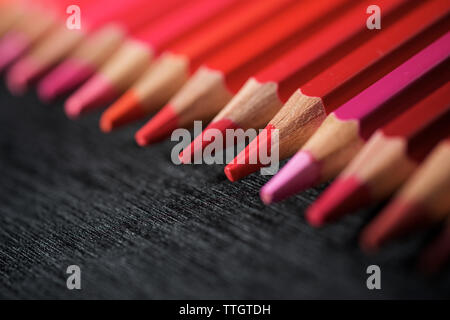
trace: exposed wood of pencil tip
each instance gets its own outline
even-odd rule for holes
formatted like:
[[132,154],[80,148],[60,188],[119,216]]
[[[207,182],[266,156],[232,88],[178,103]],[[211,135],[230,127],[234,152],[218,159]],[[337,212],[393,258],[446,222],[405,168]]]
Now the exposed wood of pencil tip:
[[100,70],[100,74],[107,79],[118,89],[122,91],[127,90],[132,83],[138,79],[149,66],[154,55],[152,50],[146,45],[138,41],[129,40],[122,45],[122,46],[108,61]]
[[84,33],[80,31],[74,30],[69,30],[64,26],[60,26],[55,29],[46,37],[39,43],[36,46],[29,54],[34,60],[39,61],[40,64],[45,66],[50,65],[58,61],[76,47],[84,37]]
[[134,86],[133,91],[138,98],[142,108],[149,112],[156,111],[170,99],[177,91],[181,89],[184,83],[188,80],[189,74],[189,62],[184,56],[166,53],[158,60],[154,62],[151,69],[147,70]]
[[43,34],[49,31],[51,27],[55,25],[56,21],[57,20],[50,16],[45,16],[34,11],[31,11],[24,14],[22,19],[15,23],[13,30],[15,32],[19,32],[26,35],[29,41],[33,42],[40,38]]
[[123,29],[118,26],[113,24],[110,24],[95,32],[78,46],[70,57],[84,62],[90,65],[92,65],[98,68],[107,60],[120,45],[125,37],[125,33]]
[[280,155],[280,159],[288,157],[296,153],[299,149],[314,133],[326,117],[326,113],[321,98],[317,97],[308,96],[302,93],[298,88],[281,109],[270,122],[275,128],[279,129]]
[[400,192],[399,197],[414,202],[418,201],[429,209],[430,212],[436,215],[435,219],[442,219],[446,214],[450,214],[450,141],[444,141],[438,145],[425,161],[423,165],[417,169],[415,173]]
[[223,74],[219,71],[213,70],[206,67],[202,67],[197,71],[169,103],[181,119],[186,118],[196,120],[210,120],[231,100],[232,96],[225,83]]
[[253,128],[263,128],[273,117],[282,105],[277,93],[278,85],[273,82],[262,83],[251,77],[242,88],[222,110],[215,118],[213,121],[218,121],[222,119],[229,119],[244,129]]
[[355,119],[343,121],[337,118],[332,112],[324,121],[311,138],[307,141],[302,150],[307,150],[319,161],[321,161],[322,169],[321,173],[323,182],[337,175],[343,168],[356,154],[364,144],[363,140],[359,135],[359,122]]
[[3,3],[1,4],[0,13],[0,36],[3,36],[4,33],[8,32],[9,29],[18,22],[21,21],[24,17],[23,11],[21,7],[15,3]]
[[371,192],[371,196],[375,199],[380,199],[387,196],[404,182],[411,173],[416,168],[417,164],[407,156],[407,141],[400,137],[387,137],[380,131],[376,132],[342,173],[343,177],[352,175],[356,175],[359,179],[367,184]]

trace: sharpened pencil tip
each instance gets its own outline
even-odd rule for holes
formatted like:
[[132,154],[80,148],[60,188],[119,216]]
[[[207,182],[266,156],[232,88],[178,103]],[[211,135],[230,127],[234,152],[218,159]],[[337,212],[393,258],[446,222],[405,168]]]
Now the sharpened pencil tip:
[[269,163],[263,164],[260,156],[263,155],[270,157],[272,147],[272,131],[277,129],[270,123],[259,135],[248,144],[246,148],[235,157],[235,159],[226,166],[226,173],[228,178],[232,177],[231,181],[237,181],[257,171],[261,168],[269,165]]
[[33,60],[28,57],[24,57],[13,65],[9,71],[7,75],[7,83],[8,87],[12,94],[19,95],[24,94],[28,88],[29,84],[39,75],[41,69],[38,66]]
[[419,204],[397,198],[392,201],[362,232],[360,239],[360,246],[366,251],[377,251],[381,246],[395,238],[403,235],[407,233],[411,230],[418,227],[428,225],[429,222],[427,218],[426,209]]
[[[214,142],[217,135],[224,137],[227,129],[237,129],[240,127],[236,123],[229,119],[222,119],[211,123],[204,129],[200,135],[195,138],[193,142],[189,145],[181,152],[179,157],[182,163],[186,164],[190,163],[199,155],[201,156],[205,148],[209,145]],[[225,138],[222,138],[223,145],[214,145],[216,152],[220,151],[219,148],[225,148],[226,140]]]
[[245,177],[255,171],[248,164],[238,163],[230,163],[225,167],[224,171],[227,177],[230,181],[235,182]]
[[0,43],[0,71],[3,71],[5,69],[21,56],[27,49],[30,45],[29,41],[21,34],[17,32],[12,31],[2,37]]
[[100,122],[100,128],[103,132],[107,133],[117,128],[132,122],[140,119],[144,117],[145,113],[139,104],[138,99],[132,88],[123,95],[104,112],[101,117]]
[[73,59],[68,59],[60,64],[41,80],[38,85],[38,96],[44,101],[49,102],[71,91],[88,79],[94,73],[94,69],[86,64]]
[[75,97],[72,97],[67,100],[64,105],[64,109],[67,116],[71,119],[76,119],[80,116],[81,112],[82,105],[79,100]]
[[147,145],[148,145],[147,140],[144,135],[139,132],[138,131],[135,135],[135,140],[137,144],[141,147],[143,147]]
[[185,160],[184,158],[184,154],[183,151],[181,151],[178,156],[179,159],[182,164],[186,164],[190,163],[188,159]]
[[269,205],[273,203],[273,198],[271,193],[264,190],[264,186],[260,191],[260,198],[264,204]]
[[322,227],[324,224],[325,226],[325,220],[321,215],[313,213],[308,213],[310,212],[308,209],[307,213],[306,218],[309,224],[314,227]]
[[84,113],[94,110],[113,100],[117,95],[116,91],[109,81],[97,73],[89,81],[73,94],[68,99],[65,105],[66,114],[70,117],[77,117]]
[[114,126],[112,120],[107,117],[102,116],[100,119],[99,124],[99,126],[102,132],[105,133],[110,133],[113,129]]
[[[260,193],[261,197],[268,199],[272,202],[278,202],[287,198],[312,186],[319,181],[321,168],[320,163],[318,163],[308,151],[300,151],[267,183],[263,187]],[[263,198],[261,199],[266,203]]]
[[139,146],[145,146],[162,141],[163,140],[170,136],[173,131],[178,128],[179,124],[179,119],[174,109],[171,105],[167,105],[151,119],[136,133],[135,138],[136,141]]
[[47,86],[43,87],[39,85],[37,89],[37,93],[40,100],[45,103],[48,103],[52,101],[56,98],[56,92],[54,89],[54,88]]
[[235,182],[240,179],[236,176],[236,165],[230,164],[229,164],[224,168],[224,172],[226,176],[231,182]]
[[368,188],[355,177],[337,179],[319,198],[319,199],[308,208],[306,213],[306,217],[309,223],[314,226],[321,226],[327,223],[335,220],[369,202],[370,196]]

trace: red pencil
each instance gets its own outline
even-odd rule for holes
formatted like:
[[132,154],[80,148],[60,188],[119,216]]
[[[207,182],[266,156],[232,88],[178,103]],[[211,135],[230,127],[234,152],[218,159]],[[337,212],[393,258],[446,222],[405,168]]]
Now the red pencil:
[[[438,77],[442,75],[442,81],[448,83],[411,107],[411,108],[382,128],[377,131],[337,179],[319,198],[307,211],[307,218],[313,225],[319,225],[337,219],[345,214],[355,211],[364,206],[386,198],[401,185],[423,160],[432,148],[442,139],[450,134],[450,82],[450,71],[450,62],[442,66],[441,73],[433,75]],[[414,95],[410,93],[410,95],[401,97],[406,100],[415,99]],[[416,86],[411,89],[422,90],[421,86]]]
[[143,73],[149,66],[153,57],[158,55],[183,37],[207,24],[224,10],[229,10],[232,6],[237,4],[239,0],[218,0],[214,1],[204,0],[191,1],[175,11],[154,22],[134,36],[134,40],[127,41],[117,53],[92,77],[66,101],[65,108],[68,117],[77,118],[81,113],[98,108],[110,102],[126,91]]
[[100,17],[95,21],[99,29],[92,34],[71,54],[45,77],[40,82],[38,86],[38,93],[42,100],[47,101],[52,100],[71,91],[87,80],[110,58],[124,40],[125,35],[135,32],[144,26],[151,23],[176,7],[180,6],[183,0],[168,0],[164,1],[154,0],[137,0],[135,1],[124,3],[121,10],[113,14]]
[[346,0],[320,2],[308,0],[296,3],[257,28],[223,49],[206,62],[160,112],[135,134],[136,140],[139,145],[144,146],[165,139],[177,127],[191,127],[194,120],[210,121],[231,98],[233,93],[237,92],[244,82],[253,74],[266,65],[268,61],[274,60],[317,32],[329,21],[348,9],[350,2]]
[[[326,69],[335,62],[374,37],[378,34],[368,30],[365,24],[366,17],[360,13],[370,4],[363,1],[328,24],[313,37],[303,42],[252,77],[219,114],[214,118],[212,122],[195,141],[180,154],[180,158],[185,164],[193,160],[195,153],[201,153],[205,147],[211,143],[213,139],[204,139],[205,135],[210,137],[211,130],[224,134],[227,129],[243,128],[263,128],[279,110],[296,88],[302,85],[319,73]],[[408,1],[382,1],[377,4],[382,8],[384,29],[390,26],[393,20],[397,20],[399,16],[398,12],[404,12],[404,5],[408,4],[408,11],[414,8]],[[256,164],[248,166],[243,163],[240,167],[256,171],[261,165]],[[284,151],[280,149],[280,157],[285,158]],[[261,116],[254,117],[255,113]]]
[[[439,77],[429,80],[444,64],[449,54],[450,34],[446,34],[421,51],[397,68],[379,80],[330,114],[314,134],[303,147],[273,179],[278,180],[275,190],[284,185],[286,194],[293,194],[321,182],[326,181],[336,176],[352,158],[376,129],[404,111],[410,106],[407,100],[396,98],[400,96],[409,96],[419,98],[429,86],[439,85]],[[419,83],[423,83],[422,90],[413,89]]]
[[[417,229],[420,229],[442,220],[450,213],[450,201],[449,197],[450,191],[450,160],[450,139],[448,138],[440,143],[427,158],[426,160],[402,188],[387,206],[362,232],[360,242],[362,247],[368,251],[372,251],[376,250],[386,243],[398,237],[408,234]],[[445,98],[449,101],[450,86],[448,83],[442,90],[447,90],[447,95]]]
[[211,23],[184,38],[173,46],[166,52],[153,65],[124,95],[105,111],[100,122],[100,127],[104,132],[108,132],[117,127],[141,118],[160,109],[182,86],[191,74],[195,72],[203,62],[229,44],[243,36],[263,22],[283,9],[293,4],[295,0],[251,0],[241,2],[231,10],[223,12]]

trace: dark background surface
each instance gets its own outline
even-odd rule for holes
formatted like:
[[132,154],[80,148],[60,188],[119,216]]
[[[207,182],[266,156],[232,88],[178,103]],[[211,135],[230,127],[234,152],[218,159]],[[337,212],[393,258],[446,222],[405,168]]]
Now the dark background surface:
[[[259,202],[258,191],[268,178],[255,174],[239,183],[229,183],[223,173],[223,166],[175,166],[170,162],[171,141],[143,149],[136,146],[132,137],[139,124],[108,135],[101,134],[98,128],[98,113],[84,117],[79,121],[68,121],[63,113],[61,103],[48,106],[40,104],[33,92],[22,98],[13,98],[1,83],[0,93],[0,298],[127,298],[215,299],[382,298],[450,298],[450,272],[449,267],[437,277],[427,279],[415,270],[417,255],[436,230],[417,235],[391,245],[375,256],[366,256],[357,247],[357,237],[364,224],[377,212],[377,208],[350,216],[336,224],[320,229],[314,229],[307,225],[302,212],[316,197],[321,190],[310,190],[280,204],[268,207]],[[379,264],[382,271],[382,291],[369,291],[366,287],[366,267],[371,264]],[[73,264],[80,265],[82,272],[82,291],[71,291],[66,288],[66,267]]]

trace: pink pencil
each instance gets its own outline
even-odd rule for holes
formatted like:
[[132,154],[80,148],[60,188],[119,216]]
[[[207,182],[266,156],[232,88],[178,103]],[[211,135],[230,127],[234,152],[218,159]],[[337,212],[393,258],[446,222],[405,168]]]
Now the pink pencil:
[[[280,172],[265,185],[261,191],[261,198],[268,203],[285,198],[314,185],[328,180],[336,176],[353,157],[375,130],[405,110],[411,105],[404,101],[398,104],[395,99],[406,92],[421,80],[426,80],[446,63],[450,53],[450,31],[429,46],[414,56],[399,67],[381,79],[330,114],[315,133],[304,146],[286,165]],[[432,81],[425,81],[424,87],[432,87],[434,81],[439,81],[439,76]]]

